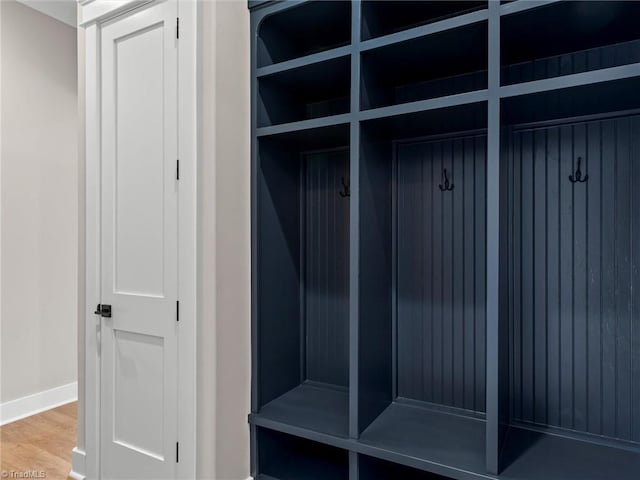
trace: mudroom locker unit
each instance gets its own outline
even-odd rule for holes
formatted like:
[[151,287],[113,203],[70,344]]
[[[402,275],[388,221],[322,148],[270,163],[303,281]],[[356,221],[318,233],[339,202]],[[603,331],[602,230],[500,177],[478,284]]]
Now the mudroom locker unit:
[[306,1],[250,1],[252,59],[252,411],[250,418],[253,476],[262,480],[390,480],[399,479],[638,480],[640,472],[640,156],[640,1]]

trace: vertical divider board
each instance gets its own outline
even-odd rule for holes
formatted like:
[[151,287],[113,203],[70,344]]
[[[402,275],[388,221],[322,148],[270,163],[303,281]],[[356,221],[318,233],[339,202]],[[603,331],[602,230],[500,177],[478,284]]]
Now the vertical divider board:
[[[360,377],[358,371],[359,362],[358,357],[359,314],[360,308],[358,300],[360,293],[360,285],[358,281],[358,273],[360,269],[360,250],[359,246],[360,236],[360,180],[359,176],[360,160],[360,125],[357,119],[356,114],[360,107],[360,64],[357,53],[360,42],[359,28],[360,22],[360,2],[351,2],[351,94],[349,103],[351,116],[350,129],[350,169],[351,201],[350,219],[351,235],[349,239],[350,280],[349,287],[349,387],[349,437],[357,439],[359,435],[358,428],[358,382]],[[356,457],[352,454],[349,458],[352,477],[357,475],[357,466]]]
[[[357,117],[360,105],[360,65],[358,51],[360,40],[361,2],[355,1],[350,3],[352,8],[351,35],[351,58],[350,129],[350,184],[351,188],[350,209],[350,297],[349,320],[349,343],[350,347],[349,364],[349,383],[350,387],[349,408],[349,437],[357,439],[359,436],[358,400],[359,396],[359,337],[360,287],[357,274],[360,268],[360,250],[359,246],[360,236],[360,160],[360,127]],[[357,475],[357,459],[356,455],[350,455],[350,462],[353,474]]]
[[[636,221],[640,197],[632,185],[640,176],[640,33],[634,26],[640,2],[499,1],[429,2],[377,1],[250,0],[251,24],[252,389],[250,423],[252,476],[261,480],[392,480],[396,478],[536,480],[578,478],[636,480],[640,465],[640,310],[634,287],[640,279],[640,221]],[[336,186],[345,175],[351,197],[338,201]],[[581,164],[591,183],[568,183]],[[447,168],[455,189],[443,189]]]
[[486,466],[489,473],[496,474],[500,473],[500,455],[508,422],[508,336],[508,325],[504,308],[506,293],[504,289],[504,261],[501,254],[506,247],[505,240],[506,225],[504,216],[507,211],[503,208],[506,177],[503,171],[500,153],[500,30],[499,1],[489,1],[489,15],[488,46],[488,90],[487,149],[487,203],[486,207],[487,221],[487,301],[486,305],[487,333],[487,367]]

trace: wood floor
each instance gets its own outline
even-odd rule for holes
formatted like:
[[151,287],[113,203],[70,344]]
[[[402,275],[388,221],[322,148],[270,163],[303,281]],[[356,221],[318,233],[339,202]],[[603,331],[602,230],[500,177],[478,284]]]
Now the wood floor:
[[71,469],[71,452],[76,443],[77,403],[74,402],[40,414],[21,420],[0,427],[0,477],[5,478],[20,478],[19,474],[23,472],[34,472],[32,477],[23,476],[23,478],[43,478],[47,480],[66,480]]

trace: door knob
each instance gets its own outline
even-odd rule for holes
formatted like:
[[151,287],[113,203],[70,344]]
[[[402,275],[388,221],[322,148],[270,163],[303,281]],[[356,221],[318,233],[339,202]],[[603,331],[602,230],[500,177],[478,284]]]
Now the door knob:
[[93,314],[99,315],[105,318],[111,318],[112,316],[112,309],[111,305],[103,304],[98,304],[96,310]]

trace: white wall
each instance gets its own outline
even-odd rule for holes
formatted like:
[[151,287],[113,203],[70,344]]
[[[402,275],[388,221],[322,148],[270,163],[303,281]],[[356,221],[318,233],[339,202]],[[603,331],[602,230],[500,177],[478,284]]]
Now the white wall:
[[249,475],[249,436],[248,415],[250,408],[250,171],[249,20],[247,2],[238,0],[220,0],[216,2],[203,2],[201,11],[202,109],[200,192],[201,251],[200,294],[201,303],[198,344],[198,479],[245,480]]
[[0,188],[1,253],[0,322],[1,339],[0,404],[76,381],[77,273],[77,146],[78,138],[76,58],[76,29],[11,0],[1,0],[0,76],[1,74],[0,108],[2,140],[0,154],[2,172]]

